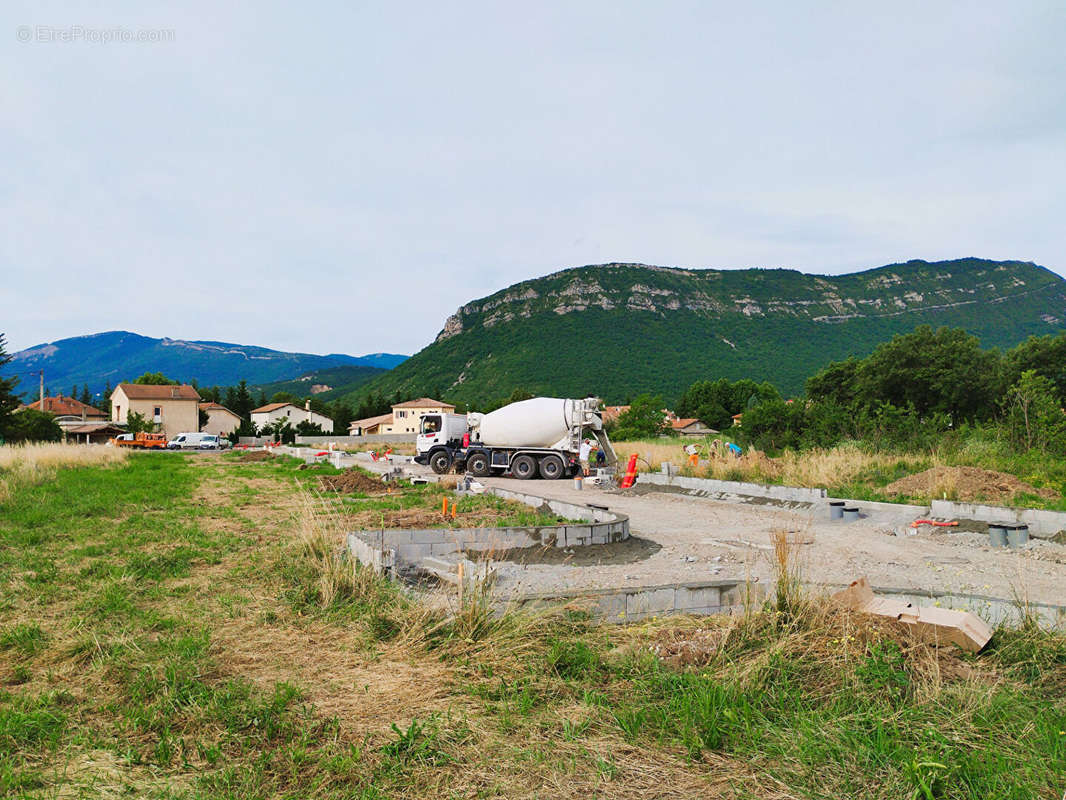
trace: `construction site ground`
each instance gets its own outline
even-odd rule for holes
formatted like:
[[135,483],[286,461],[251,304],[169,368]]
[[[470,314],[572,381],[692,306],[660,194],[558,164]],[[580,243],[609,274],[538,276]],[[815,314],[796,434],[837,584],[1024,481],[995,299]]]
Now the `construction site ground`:
[[[603,489],[587,485],[578,491],[571,480],[523,480],[490,477],[483,483],[570,502],[601,504],[630,516],[633,541],[623,546],[604,545],[546,558],[534,551],[496,554],[512,560],[497,563],[498,591],[518,594],[729,579],[772,580],[771,531],[794,531],[805,581],[816,584],[843,585],[865,574],[873,585],[923,592],[977,595],[1066,606],[1066,545],[1035,539],[1021,549],[992,549],[983,529],[910,527],[915,517],[903,506],[895,512],[881,504],[866,517],[854,522],[830,521],[826,505],[779,504],[756,497],[749,502],[730,502],[666,491],[640,482],[633,490]],[[406,473],[431,476],[427,468],[405,463]]]

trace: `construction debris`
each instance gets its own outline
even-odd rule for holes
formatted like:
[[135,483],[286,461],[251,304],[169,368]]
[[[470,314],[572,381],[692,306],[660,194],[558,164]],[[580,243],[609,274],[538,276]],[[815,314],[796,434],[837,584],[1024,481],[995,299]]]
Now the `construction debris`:
[[840,605],[858,611],[891,618],[913,627],[915,632],[922,640],[936,643],[950,642],[970,652],[979,652],[991,638],[993,631],[989,625],[972,613],[947,609],[914,605],[903,600],[875,596],[866,576],[850,583],[848,588],[833,595],[831,599]]

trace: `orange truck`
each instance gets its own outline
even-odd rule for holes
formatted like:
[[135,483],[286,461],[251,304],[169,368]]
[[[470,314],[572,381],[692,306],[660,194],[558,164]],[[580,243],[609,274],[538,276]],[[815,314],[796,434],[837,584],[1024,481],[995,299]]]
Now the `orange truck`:
[[111,444],[117,447],[126,447],[138,449],[166,449],[167,443],[165,434],[159,433],[147,433],[141,432],[135,434],[129,433],[120,435],[110,440]]

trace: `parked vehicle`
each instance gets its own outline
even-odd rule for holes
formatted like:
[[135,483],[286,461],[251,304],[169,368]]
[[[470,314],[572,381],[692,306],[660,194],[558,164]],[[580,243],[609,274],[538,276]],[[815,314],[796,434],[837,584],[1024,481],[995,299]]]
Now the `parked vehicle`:
[[510,472],[515,478],[530,479],[539,476],[549,479],[559,479],[572,474],[580,467],[578,458],[582,441],[588,432],[595,437],[610,466],[615,466],[617,459],[604,431],[598,399],[535,398],[510,404],[488,414],[472,413],[465,415],[431,414],[423,416],[417,441],[415,462],[429,466],[440,475],[452,469],[465,470],[478,478]]
[[126,447],[136,449],[162,449],[167,447],[168,445],[165,435],[160,433],[147,433],[141,432],[136,434],[132,433],[122,434],[111,439],[109,443],[117,447]]
[[187,432],[185,433],[180,433],[173,439],[166,443],[167,448],[172,450],[187,449],[217,449],[219,436],[211,434],[194,432]]

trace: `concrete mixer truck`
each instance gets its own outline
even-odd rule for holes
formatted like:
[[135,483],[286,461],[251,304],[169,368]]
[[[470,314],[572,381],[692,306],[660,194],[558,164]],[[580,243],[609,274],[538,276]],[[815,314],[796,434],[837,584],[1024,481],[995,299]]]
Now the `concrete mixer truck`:
[[440,475],[454,468],[479,477],[509,473],[520,479],[544,478],[557,479],[571,475],[579,468],[578,455],[583,438],[590,435],[596,439],[610,466],[616,465],[616,457],[604,429],[597,398],[587,398],[579,400],[541,397],[512,403],[488,414],[429,414],[422,417],[415,461],[429,466]]

